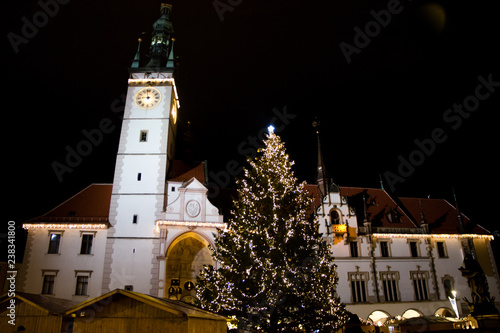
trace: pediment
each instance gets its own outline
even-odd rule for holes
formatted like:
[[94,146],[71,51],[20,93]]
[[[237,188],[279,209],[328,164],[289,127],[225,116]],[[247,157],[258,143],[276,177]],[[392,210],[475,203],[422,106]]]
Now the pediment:
[[185,182],[182,186],[179,187],[179,191],[208,191],[208,189],[198,180],[194,177],[189,180],[190,181]]

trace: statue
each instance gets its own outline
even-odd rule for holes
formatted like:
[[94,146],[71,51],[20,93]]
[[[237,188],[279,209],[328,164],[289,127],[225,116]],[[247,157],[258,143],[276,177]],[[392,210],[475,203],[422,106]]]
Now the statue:
[[499,313],[494,304],[495,297],[490,296],[488,283],[485,275],[479,263],[469,254],[467,254],[464,259],[462,266],[458,269],[461,271],[462,276],[466,278],[468,285],[471,290],[472,301],[469,301],[465,296],[463,299],[469,307],[472,316],[483,315],[499,314]]

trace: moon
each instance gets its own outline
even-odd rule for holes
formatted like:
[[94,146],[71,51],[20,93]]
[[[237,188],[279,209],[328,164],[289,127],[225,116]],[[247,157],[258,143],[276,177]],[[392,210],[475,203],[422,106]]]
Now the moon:
[[429,3],[421,6],[420,9],[420,14],[423,21],[426,26],[432,31],[438,34],[442,32],[446,24],[446,13],[444,9],[440,4],[434,3]]

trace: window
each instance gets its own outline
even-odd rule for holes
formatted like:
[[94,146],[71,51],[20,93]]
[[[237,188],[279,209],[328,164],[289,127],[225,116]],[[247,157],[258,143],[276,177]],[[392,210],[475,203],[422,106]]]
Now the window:
[[414,289],[414,296],[416,301],[427,300],[429,299],[428,292],[428,276],[429,276],[428,272],[424,271],[418,271],[416,272],[410,272],[412,282]]
[[141,181],[142,177],[142,175],[143,174],[139,173],[137,175],[137,181]]
[[400,221],[401,216],[398,212],[397,210],[391,209],[391,211],[386,214],[386,217],[389,223],[401,223],[401,219]]
[[124,289],[129,291],[133,291],[133,285],[126,285],[125,284]]
[[132,222],[133,224],[137,224],[138,220],[138,216],[139,215],[135,214],[133,216],[133,221]]
[[140,133],[140,142],[147,142],[148,136],[148,131],[146,130],[141,130]]
[[388,241],[380,241],[380,252],[382,257],[389,257],[390,255],[389,249],[389,245]]
[[436,245],[439,259],[440,258],[445,258],[449,257],[447,255],[445,244],[444,242],[437,242]]
[[398,294],[398,288],[399,272],[393,272],[387,271],[389,272],[380,272],[380,277],[382,284],[384,296],[386,302],[395,302],[399,300]]
[[42,295],[43,294],[48,294],[53,295],[54,284],[55,280],[55,275],[49,274],[44,274],[43,279]]
[[89,277],[87,276],[77,276],[76,285],[75,295],[79,295],[84,296],[88,295],[88,283]]
[[418,244],[418,242],[416,241],[409,241],[409,244],[411,257],[419,257]]
[[94,234],[82,234],[82,240],[80,254],[92,254],[92,248]]
[[350,244],[350,249],[351,257],[357,257],[359,256],[358,249],[358,242],[356,241],[351,241]]
[[340,211],[334,210],[333,209],[330,213],[331,223],[334,224],[339,224],[341,221],[341,216],[339,212]]
[[442,284],[443,282],[445,296],[448,298],[455,298],[456,296],[456,292],[454,295],[455,290],[454,285],[454,278],[447,274],[442,278]]
[[351,292],[351,298],[353,303],[367,302],[367,292],[366,287],[367,289],[368,273],[366,272],[354,272],[352,273],[348,273],[348,277],[350,282]]
[[50,233],[49,236],[50,237],[49,242],[48,253],[53,254],[58,254],[59,252],[59,248],[62,234],[60,233]]

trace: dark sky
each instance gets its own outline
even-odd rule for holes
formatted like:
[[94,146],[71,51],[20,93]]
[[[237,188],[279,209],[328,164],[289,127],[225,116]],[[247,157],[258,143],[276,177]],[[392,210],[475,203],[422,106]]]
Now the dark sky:
[[[314,182],[316,158],[315,132],[311,124],[316,116],[321,120],[321,137],[327,168],[336,183],[342,186],[380,187],[380,174],[388,191],[388,172],[402,180],[393,184],[393,195],[453,199],[452,189],[454,185],[462,211],[471,218],[495,231],[498,178],[498,115],[500,103],[500,81],[498,37],[500,20],[490,1],[461,2],[457,1],[332,1],[194,0],[173,2],[173,20],[176,36],[175,53],[179,58],[177,85],[181,100],[180,126],[189,121],[197,143],[199,159],[207,160],[212,175],[225,173],[230,160],[245,166],[243,152],[249,152],[252,140],[277,114],[286,115],[286,124],[276,121],[300,179]],[[6,220],[21,221],[44,213],[93,182],[111,184],[121,122],[119,109],[121,97],[126,91],[129,66],[137,48],[137,38],[143,36],[146,47],[153,23],[159,16],[160,1],[62,1],[58,8],[40,3],[54,4],[55,0],[8,2],[2,12],[2,71],[4,78],[4,164]],[[56,161],[64,164],[68,147],[75,149],[85,138],[84,131],[96,130],[103,119],[109,119],[114,127],[60,182],[51,165]],[[401,160],[411,158],[418,165],[402,174],[398,170]],[[453,107],[465,102],[473,112],[455,113]],[[352,50],[348,60],[340,46]],[[217,13],[213,3],[226,4]],[[420,149],[415,140],[427,145]],[[488,87],[478,85],[489,80]]]

